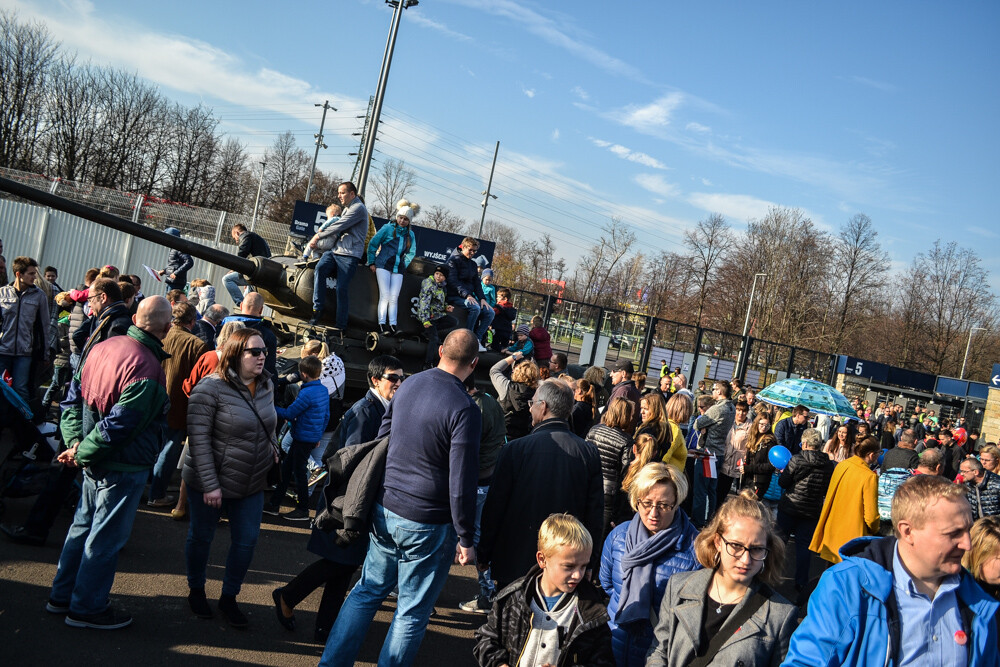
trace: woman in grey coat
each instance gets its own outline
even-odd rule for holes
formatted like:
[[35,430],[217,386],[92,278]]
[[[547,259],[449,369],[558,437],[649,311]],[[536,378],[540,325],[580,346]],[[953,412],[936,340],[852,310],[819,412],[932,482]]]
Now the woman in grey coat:
[[704,569],[688,573],[675,573],[668,581],[654,631],[654,643],[646,665],[718,665],[735,666],[780,665],[785,656],[796,621],[796,607],[770,588],[779,580],[784,560],[784,545],[774,527],[769,510],[748,491],[725,502],[695,541],[696,554]]
[[183,478],[187,486],[191,517],[185,552],[189,589],[189,603],[194,615],[209,619],[213,615],[205,594],[206,571],[211,544],[223,507],[229,519],[231,541],[218,607],[232,626],[242,628],[249,624],[235,602],[250,564],[260,529],[268,471],[277,459],[273,436],[277,419],[273,403],[273,383],[264,369],[266,353],[264,341],[253,328],[234,331],[227,340],[219,361],[218,371],[202,379],[191,392],[187,420],[189,451],[184,465]]

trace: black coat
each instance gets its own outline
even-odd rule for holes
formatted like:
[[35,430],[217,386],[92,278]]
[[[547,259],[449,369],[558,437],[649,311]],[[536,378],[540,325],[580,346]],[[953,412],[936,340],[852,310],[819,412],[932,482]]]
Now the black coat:
[[[530,602],[534,594],[535,581],[542,574],[537,564],[521,579],[508,586],[497,594],[486,623],[474,632],[477,642],[473,652],[479,664],[484,667],[498,667],[503,664],[516,665],[532,627]],[[614,667],[606,596],[587,580],[582,580],[576,588],[579,615],[567,632],[560,652],[559,665],[585,665]]]
[[778,444],[772,436],[767,435],[756,452],[747,452],[744,462],[744,486],[754,490],[758,499],[762,499],[768,488],[775,469],[769,459],[769,450]]
[[260,257],[269,258],[272,256],[271,251],[266,241],[259,235],[254,232],[244,231],[239,235],[237,256],[245,258],[252,257]]
[[779,511],[794,517],[805,518],[818,518],[821,512],[829,484],[835,465],[828,455],[819,450],[803,450],[798,454],[794,455],[779,478],[779,484],[786,492],[781,499],[778,506]]
[[596,448],[570,432],[566,420],[551,419],[538,424],[529,435],[509,442],[501,451],[482,515],[480,541],[477,549],[480,562],[490,564],[495,579],[504,586],[524,575],[535,562],[538,531],[543,521],[552,513],[565,512],[577,517],[590,532],[595,544],[591,564],[594,572],[598,571],[603,523],[604,494],[600,458]]

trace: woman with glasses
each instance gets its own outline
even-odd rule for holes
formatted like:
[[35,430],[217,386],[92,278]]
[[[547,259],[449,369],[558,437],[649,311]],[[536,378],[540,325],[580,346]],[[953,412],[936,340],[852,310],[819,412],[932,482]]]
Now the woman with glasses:
[[775,469],[769,459],[769,453],[772,447],[776,446],[777,442],[772,432],[772,423],[770,417],[765,413],[760,413],[749,428],[749,433],[746,439],[746,453],[743,465],[739,469],[744,478],[743,483],[744,487],[754,492],[758,500],[762,500],[769,487]]
[[644,665],[647,652],[653,641],[653,626],[651,620],[658,612],[668,580],[676,573],[699,569],[693,544],[698,532],[679,505],[687,493],[687,482],[680,470],[671,465],[655,462],[644,466],[637,474],[629,489],[629,502],[636,513],[630,522],[619,525],[611,531],[604,544],[600,574],[601,585],[610,597],[608,608],[612,633],[612,647],[616,663],[619,667]]
[[989,444],[982,447],[979,452],[979,459],[985,469],[991,472],[999,474],[998,469],[1000,461],[1000,449],[995,445]]
[[201,618],[212,618],[205,590],[207,564],[212,541],[223,507],[229,520],[231,540],[218,608],[233,627],[244,628],[249,624],[235,600],[251,562],[259,533],[269,470],[278,461],[274,434],[277,418],[274,404],[272,379],[264,369],[266,351],[263,339],[254,329],[247,328],[233,332],[225,343],[216,372],[202,379],[191,392],[187,420],[189,448],[182,475],[188,490],[190,524],[185,550],[191,612]]
[[647,665],[778,665],[783,660],[796,624],[797,608],[772,589],[780,579],[784,558],[784,546],[772,522],[770,511],[747,490],[725,502],[695,540],[696,556],[705,569],[673,575],[668,582],[655,627],[655,641]]

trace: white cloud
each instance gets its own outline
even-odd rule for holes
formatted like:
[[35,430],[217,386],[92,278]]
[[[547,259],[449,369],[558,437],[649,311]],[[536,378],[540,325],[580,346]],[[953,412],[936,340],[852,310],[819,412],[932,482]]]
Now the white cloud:
[[610,118],[621,124],[645,133],[656,134],[670,124],[671,116],[684,101],[685,97],[683,93],[675,92],[666,95],[649,104],[641,105],[628,105],[622,109],[608,113]]
[[581,100],[585,101],[589,100],[590,96],[589,93],[580,86],[576,86],[570,91]]
[[685,127],[686,131],[702,134],[706,134],[711,133],[711,128],[702,124],[693,121],[688,123]]
[[667,169],[667,166],[655,158],[645,153],[632,150],[624,146],[592,137],[589,137],[590,141],[600,148],[606,148],[611,152],[621,158],[630,161],[649,167],[659,169]]
[[713,184],[709,179],[705,178],[701,178],[700,180],[702,184],[703,185],[707,187],[711,187]]
[[558,141],[560,137],[560,132],[558,128],[557,128],[552,131],[551,137],[552,141]]
[[760,218],[767,214],[768,210],[778,205],[772,202],[745,195],[718,193],[691,193],[687,198],[688,202],[694,206],[708,212],[721,214],[726,217],[744,221],[753,218]]
[[999,234],[994,231],[977,226],[970,226],[966,228],[968,232],[991,239],[1000,238],[1000,234]]
[[523,94],[529,98],[534,98],[536,94],[536,93],[535,89],[530,89],[523,87],[522,86],[522,90]]
[[466,42],[473,41],[471,37],[462,33],[453,30],[449,28],[443,23],[432,20],[426,17],[418,10],[412,10],[404,12],[405,19],[420,26],[434,30],[459,41]]
[[670,198],[676,197],[681,194],[681,190],[677,185],[667,182],[662,174],[638,174],[634,179],[636,183],[646,190],[655,194]]

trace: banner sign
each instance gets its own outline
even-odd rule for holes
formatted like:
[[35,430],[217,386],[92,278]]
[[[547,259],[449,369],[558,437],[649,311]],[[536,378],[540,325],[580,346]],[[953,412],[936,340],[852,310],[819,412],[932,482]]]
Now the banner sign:
[[[435,264],[444,264],[453,250],[460,245],[464,235],[456,234],[412,225],[416,243],[416,258]],[[325,206],[317,203],[296,201],[290,230],[290,234],[308,238],[313,236],[318,228],[326,221]],[[487,260],[485,268],[492,265],[496,244],[491,241],[480,240],[480,245],[475,258],[483,257]],[[374,224],[377,230],[389,222],[389,220],[373,216]]]

